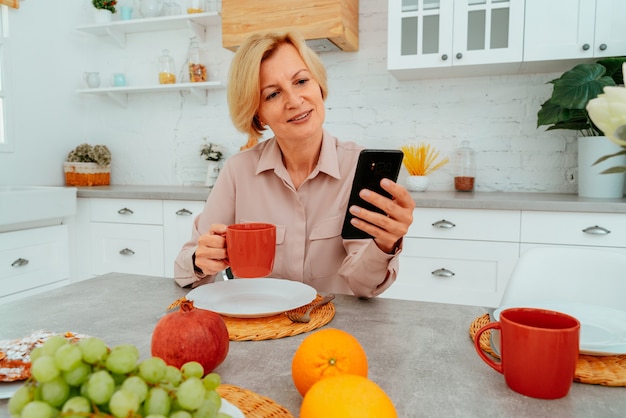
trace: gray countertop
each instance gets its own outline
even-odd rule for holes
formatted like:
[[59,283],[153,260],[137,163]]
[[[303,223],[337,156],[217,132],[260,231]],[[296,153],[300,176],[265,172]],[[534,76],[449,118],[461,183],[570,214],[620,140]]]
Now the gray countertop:
[[[605,199],[583,198],[573,194],[522,192],[475,192],[427,191],[411,193],[418,207],[433,208],[474,209],[515,210],[574,212],[589,212],[626,213],[626,198],[618,199]],[[209,194],[211,189],[206,187],[171,186],[110,185],[112,186],[81,187],[77,188],[77,198],[123,198],[173,200],[192,200],[205,201]]]
[[[626,410],[626,389],[574,383],[570,392],[565,398],[550,401],[528,398],[508,389],[502,376],[483,363],[475,352],[468,333],[469,324],[486,310],[475,307],[376,298],[369,300],[340,295],[335,299],[336,315],[327,326],[345,330],[353,335],[361,342],[368,356],[370,378],[383,388],[396,405],[399,417],[623,417]],[[158,317],[170,303],[186,293],[170,279],[154,277],[111,273],[18,301],[0,304],[0,339],[18,338],[40,329],[61,332],[71,331],[101,337],[111,346],[123,343],[136,344],[143,357],[148,357],[151,335]],[[216,370],[225,382],[245,388],[272,399],[298,415],[301,398],[291,380],[291,360],[296,349],[308,333],[296,336],[267,341],[231,342],[228,357]],[[7,400],[0,400],[0,417],[7,416]]]

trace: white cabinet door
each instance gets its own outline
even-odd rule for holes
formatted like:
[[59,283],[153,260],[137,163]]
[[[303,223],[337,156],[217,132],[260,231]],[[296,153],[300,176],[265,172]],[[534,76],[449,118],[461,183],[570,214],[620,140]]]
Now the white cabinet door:
[[522,60],[523,46],[524,0],[456,0],[389,0],[388,9],[388,69],[401,78],[403,70],[518,62]]
[[519,255],[519,243],[505,242],[473,241],[405,238],[401,256],[399,274],[395,283],[381,295],[381,297],[492,307],[498,306],[511,273]]
[[174,277],[174,261],[184,243],[188,241],[191,237],[192,224],[204,207],[204,202],[200,201],[163,201],[163,217],[164,223],[163,227],[164,239],[164,271],[166,277]]
[[49,288],[69,284],[70,266],[69,258],[68,229],[67,224],[48,227],[31,229],[20,231],[8,232],[0,234],[0,302],[16,299]]
[[93,264],[93,274],[99,275],[111,272],[117,272],[158,276],[163,276],[163,228],[159,225],[145,225],[104,223],[92,222],[91,227],[91,248]]
[[626,18],[626,3],[622,0],[526,0],[524,44],[524,62],[569,59],[594,58],[622,55],[626,54],[626,33],[624,29]]

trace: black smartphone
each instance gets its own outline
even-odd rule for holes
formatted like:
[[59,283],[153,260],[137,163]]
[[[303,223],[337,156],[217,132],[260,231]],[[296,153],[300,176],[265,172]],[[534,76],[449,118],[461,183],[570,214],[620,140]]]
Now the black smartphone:
[[365,188],[390,198],[392,196],[381,188],[380,182],[383,178],[387,178],[395,182],[397,180],[402,163],[403,157],[403,152],[399,150],[377,149],[366,149],[361,151],[358,160],[354,179],[352,185],[342,229],[342,238],[347,239],[361,239],[372,238],[372,236],[361,230],[353,226],[350,221],[354,216],[347,211],[353,204],[369,210],[384,213],[383,211],[359,197],[359,192]]

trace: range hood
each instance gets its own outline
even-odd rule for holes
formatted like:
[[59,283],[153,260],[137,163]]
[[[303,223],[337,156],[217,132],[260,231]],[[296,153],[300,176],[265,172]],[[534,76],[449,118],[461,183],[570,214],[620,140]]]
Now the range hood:
[[302,33],[310,46],[317,51],[358,51],[358,21],[359,9],[358,0],[224,0],[222,4],[222,41],[223,47],[235,51],[240,44],[251,34],[262,31],[296,29]]

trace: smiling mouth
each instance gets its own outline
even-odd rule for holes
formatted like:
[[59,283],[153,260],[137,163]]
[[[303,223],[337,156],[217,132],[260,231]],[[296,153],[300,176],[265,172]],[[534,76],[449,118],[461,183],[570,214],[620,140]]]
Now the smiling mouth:
[[309,111],[304,113],[293,118],[288,120],[288,122],[297,122],[306,119],[312,112],[312,110]]

